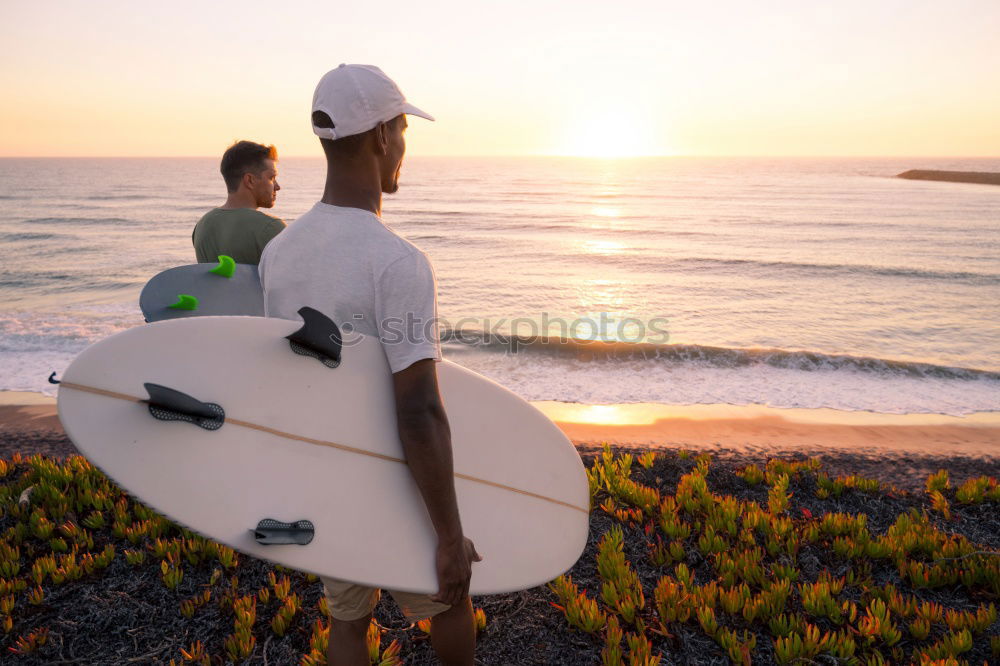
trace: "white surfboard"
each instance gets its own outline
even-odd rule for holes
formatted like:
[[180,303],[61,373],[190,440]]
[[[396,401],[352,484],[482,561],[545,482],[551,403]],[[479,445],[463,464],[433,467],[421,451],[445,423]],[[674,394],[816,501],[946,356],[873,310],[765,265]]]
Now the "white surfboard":
[[[194,317],[159,322],[121,332],[84,350],[65,372],[59,389],[58,412],[68,436],[90,461],[143,501],[190,529],[249,554],[307,572],[403,591],[436,592],[434,560],[435,533],[405,461],[396,428],[391,376],[379,341],[359,334],[344,340],[339,368],[293,351],[285,337],[302,327],[302,322],[252,317]],[[563,433],[538,410],[500,385],[446,360],[438,364],[439,383],[451,428],[456,488],[464,530],[485,560],[473,565],[471,593],[486,594],[526,589],[547,582],[572,567],[588,540],[589,487],[579,455]],[[168,387],[225,410],[224,422],[161,421],[151,415],[146,382]],[[262,519],[313,524],[309,544],[264,545],[252,533]]]

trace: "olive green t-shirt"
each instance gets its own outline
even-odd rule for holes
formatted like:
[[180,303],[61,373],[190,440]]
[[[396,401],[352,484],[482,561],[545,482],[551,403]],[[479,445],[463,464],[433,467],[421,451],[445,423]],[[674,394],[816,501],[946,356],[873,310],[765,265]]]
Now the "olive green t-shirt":
[[196,225],[191,236],[198,263],[216,262],[219,255],[227,255],[233,258],[236,263],[258,264],[265,245],[286,227],[285,223],[280,219],[253,209],[227,209],[217,208],[206,213]]

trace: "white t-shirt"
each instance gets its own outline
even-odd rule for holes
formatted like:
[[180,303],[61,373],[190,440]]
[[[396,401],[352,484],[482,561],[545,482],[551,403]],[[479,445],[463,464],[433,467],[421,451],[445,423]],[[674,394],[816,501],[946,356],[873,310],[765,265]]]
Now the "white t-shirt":
[[267,244],[261,257],[259,271],[264,293],[265,316],[295,320],[299,319],[297,312],[303,306],[312,307],[329,317],[346,332],[353,330],[379,338],[392,372],[399,372],[420,359],[441,359],[437,328],[436,290],[433,270],[427,256],[412,244],[389,229],[377,215],[361,209],[335,206],[320,202]]

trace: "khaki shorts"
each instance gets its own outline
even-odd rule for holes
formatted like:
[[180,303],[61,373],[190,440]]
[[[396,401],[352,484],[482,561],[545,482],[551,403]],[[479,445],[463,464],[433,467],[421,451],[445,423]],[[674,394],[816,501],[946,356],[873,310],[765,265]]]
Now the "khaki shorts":
[[[330,614],[335,619],[346,622],[361,619],[372,613],[380,598],[380,590],[378,589],[329,578],[321,577]],[[429,594],[422,594],[387,590],[408,620],[415,621],[431,617],[449,609],[450,605],[432,601]]]

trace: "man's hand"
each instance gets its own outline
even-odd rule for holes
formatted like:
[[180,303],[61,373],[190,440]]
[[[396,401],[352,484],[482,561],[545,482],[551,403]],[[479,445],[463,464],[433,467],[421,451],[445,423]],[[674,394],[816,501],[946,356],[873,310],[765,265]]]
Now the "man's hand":
[[439,543],[436,553],[436,566],[439,585],[439,591],[430,598],[434,601],[454,606],[459,604],[468,596],[471,574],[471,563],[482,561],[482,557],[478,554],[472,541],[463,537],[461,541],[450,544]]

